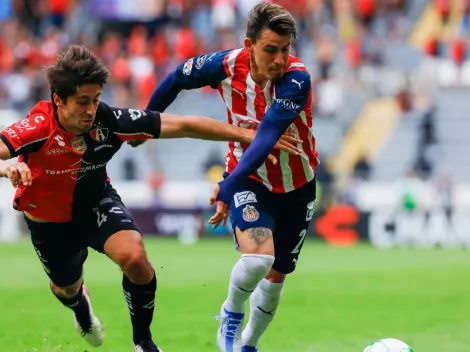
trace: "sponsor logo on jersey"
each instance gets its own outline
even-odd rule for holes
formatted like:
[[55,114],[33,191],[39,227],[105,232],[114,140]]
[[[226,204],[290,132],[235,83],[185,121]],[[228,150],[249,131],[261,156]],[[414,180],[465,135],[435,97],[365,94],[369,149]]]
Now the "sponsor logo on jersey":
[[95,148],[94,151],[95,152],[96,152],[102,149],[109,148],[114,148],[114,146],[113,145],[105,144],[103,145],[101,145]]
[[234,197],[235,207],[239,207],[248,203],[253,203],[257,202],[256,194],[250,191],[242,191],[244,192],[239,192],[234,195]]
[[90,134],[91,138],[99,143],[104,143],[108,137],[109,133],[109,129],[107,128],[98,127],[90,131]]
[[197,58],[195,66],[198,70],[202,68],[206,60],[207,56],[208,55],[204,55],[202,56],[201,56]]
[[70,176],[73,180],[79,180],[84,177],[89,171],[93,171],[104,168],[106,167],[107,163],[96,164],[90,163],[82,159],[71,165],[70,165],[68,169],[52,170],[45,170],[46,175],[53,176],[57,176],[66,175]]
[[44,154],[47,156],[56,156],[64,154],[69,153],[69,150],[64,148],[51,148],[44,152]]
[[281,105],[284,109],[296,112],[300,109],[300,105],[297,104],[293,102],[288,99],[275,99],[275,102]]
[[63,137],[57,134],[54,138],[55,141],[57,141],[57,144],[61,147],[65,147],[65,142]]
[[190,58],[184,65],[183,70],[183,74],[189,76],[191,74],[193,66],[193,58]]

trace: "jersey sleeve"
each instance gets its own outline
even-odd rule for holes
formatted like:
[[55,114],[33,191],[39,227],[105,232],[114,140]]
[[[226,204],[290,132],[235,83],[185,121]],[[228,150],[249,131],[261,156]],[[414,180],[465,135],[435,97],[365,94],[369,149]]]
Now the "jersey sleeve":
[[221,81],[228,77],[229,71],[226,67],[226,59],[231,51],[222,51],[203,55],[191,58],[177,67],[175,71],[169,73],[154,91],[147,105],[147,109],[157,111],[164,112],[171,104],[182,90],[188,90],[210,86],[216,90]]
[[22,155],[39,151],[49,137],[49,131],[50,129],[49,120],[43,113],[39,113],[32,111],[26,118],[5,128],[0,134],[0,138],[8,148],[12,158]]
[[200,88],[206,86],[210,86],[215,89],[217,88],[220,82],[227,78],[229,74],[227,69],[225,67],[226,58],[231,51],[216,52],[207,54],[192,58],[181,64],[177,67],[176,72],[179,86],[183,89],[191,89]]
[[107,118],[111,120],[110,126],[114,134],[122,141],[130,141],[146,139],[156,139],[160,137],[161,125],[160,113],[155,111],[124,108],[119,108],[111,107],[100,101],[99,111],[97,113],[105,113]]
[[282,77],[280,81],[275,84],[275,97],[263,120],[268,120],[277,126],[284,132],[289,126],[302,111],[307,103],[311,89],[311,84],[310,75],[305,71],[298,70],[289,72]]

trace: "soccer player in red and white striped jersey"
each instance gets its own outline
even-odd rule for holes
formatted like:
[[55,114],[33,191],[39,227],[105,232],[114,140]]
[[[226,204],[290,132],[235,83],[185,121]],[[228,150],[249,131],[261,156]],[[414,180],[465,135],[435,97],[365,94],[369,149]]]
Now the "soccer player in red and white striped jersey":
[[[189,59],[166,77],[152,95],[148,105],[148,109],[163,111],[172,103],[181,90],[210,86],[218,91],[226,104],[229,123],[249,129],[257,129],[257,136],[250,146],[230,141],[224,178],[216,187],[210,202],[217,203],[217,211],[210,221],[215,227],[225,221],[228,208],[241,256],[231,273],[228,296],[221,308],[218,342],[220,351],[257,351],[260,337],[271,321],[278,306],[286,275],[294,271],[302,245],[314,211],[315,191],[315,168],[318,163],[314,137],[312,133],[312,90],[310,77],[303,63],[298,59],[290,55],[291,42],[297,35],[295,22],[290,13],[279,5],[264,2],[254,6],[249,15],[246,37],[243,48],[221,52],[212,53]],[[303,141],[299,145],[303,152],[297,156],[271,150],[283,133],[290,133]],[[251,314],[247,327],[241,332],[244,318],[245,302],[251,295]],[[271,151],[279,161],[277,166],[265,161]]]

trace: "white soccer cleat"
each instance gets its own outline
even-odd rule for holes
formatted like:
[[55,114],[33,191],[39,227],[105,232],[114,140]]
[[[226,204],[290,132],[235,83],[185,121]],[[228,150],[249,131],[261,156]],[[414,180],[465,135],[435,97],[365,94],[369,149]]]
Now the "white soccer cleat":
[[80,334],[90,345],[95,347],[100,346],[103,342],[104,337],[103,326],[99,319],[94,313],[92,308],[90,299],[89,295],[89,291],[87,287],[83,285],[83,292],[88,302],[91,322],[91,327],[82,327],[75,317],[75,313],[73,316],[75,328]]
[[135,345],[134,348],[134,352],[164,352],[151,340],[146,340],[148,341],[143,341],[140,343]]
[[241,352],[242,342],[241,337],[241,333],[243,326],[244,317],[244,313],[236,313],[228,311],[224,307],[225,301],[221,308],[220,315],[215,317],[220,321],[219,324],[217,336],[217,344],[220,352]]

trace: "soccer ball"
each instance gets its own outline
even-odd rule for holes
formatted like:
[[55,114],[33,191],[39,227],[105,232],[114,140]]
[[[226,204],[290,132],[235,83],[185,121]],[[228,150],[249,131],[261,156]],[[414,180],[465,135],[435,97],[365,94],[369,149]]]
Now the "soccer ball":
[[399,340],[392,338],[386,338],[374,342],[365,348],[364,352],[413,352],[412,348],[405,343]]

